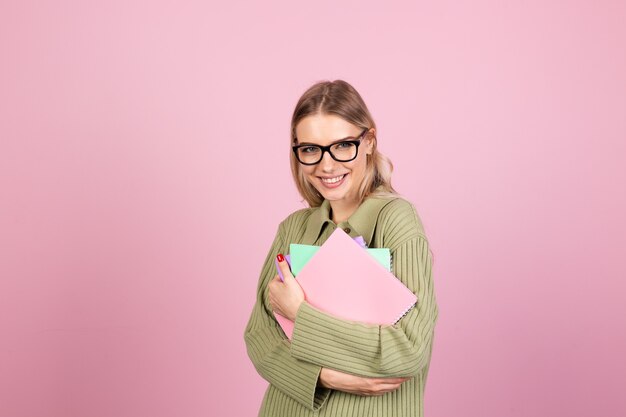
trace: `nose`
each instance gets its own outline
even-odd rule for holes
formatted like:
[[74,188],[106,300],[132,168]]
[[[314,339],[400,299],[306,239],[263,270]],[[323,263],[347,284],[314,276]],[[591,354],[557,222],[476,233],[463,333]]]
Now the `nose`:
[[334,160],[328,151],[325,151],[321,161],[319,163],[320,168],[325,172],[333,172],[334,169],[338,163],[338,162]]

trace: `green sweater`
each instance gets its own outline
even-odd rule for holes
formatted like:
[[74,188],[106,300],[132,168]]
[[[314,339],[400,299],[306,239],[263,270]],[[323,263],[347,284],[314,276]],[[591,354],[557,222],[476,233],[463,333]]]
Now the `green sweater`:
[[[336,224],[331,220],[329,200],[325,200],[320,207],[301,209],[291,214],[280,223],[276,235],[262,267],[257,289],[257,298],[244,333],[248,355],[262,378],[269,382],[258,417],[297,417],[314,416],[343,417],[386,416],[403,417],[423,416],[423,400],[438,312],[432,275],[432,256],[422,223],[413,205],[403,198],[368,197],[346,221]],[[418,298],[417,304],[395,325],[375,325],[339,319],[314,308],[306,301],[302,303],[297,313],[291,342],[285,335],[272,314],[267,285],[276,274],[274,259],[278,253],[288,254],[290,243],[321,245],[337,227],[342,227],[351,237],[362,236],[369,247],[388,247],[392,255],[392,271]],[[414,376],[396,390],[380,396],[362,396],[318,386],[318,378],[322,367],[330,368],[355,375],[377,377]]]

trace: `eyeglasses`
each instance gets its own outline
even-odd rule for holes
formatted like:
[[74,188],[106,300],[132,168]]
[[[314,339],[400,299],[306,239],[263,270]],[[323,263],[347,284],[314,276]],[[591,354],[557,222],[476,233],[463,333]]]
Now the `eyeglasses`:
[[[296,156],[299,162],[305,165],[315,165],[321,161],[325,152],[329,153],[333,159],[339,162],[348,162],[356,158],[358,154],[358,148],[361,143],[362,137],[369,129],[365,128],[357,138],[353,140],[346,140],[325,146],[305,144],[292,146],[292,149]],[[298,139],[294,138],[294,142]]]

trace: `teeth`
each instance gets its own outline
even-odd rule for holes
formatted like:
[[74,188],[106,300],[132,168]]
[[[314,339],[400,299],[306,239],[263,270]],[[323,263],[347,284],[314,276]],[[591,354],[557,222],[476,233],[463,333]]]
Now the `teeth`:
[[328,179],[322,178],[322,181],[326,183],[335,183],[341,180],[345,175],[346,174],[330,179]]

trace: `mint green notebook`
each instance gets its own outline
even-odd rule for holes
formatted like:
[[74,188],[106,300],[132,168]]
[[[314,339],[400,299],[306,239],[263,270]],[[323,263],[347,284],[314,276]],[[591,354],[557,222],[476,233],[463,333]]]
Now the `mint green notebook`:
[[[320,248],[320,246],[299,244],[290,244],[290,252],[291,270],[293,275],[297,276],[304,266]],[[390,250],[387,248],[366,248],[366,251],[375,259],[389,271],[391,271],[391,259]]]

